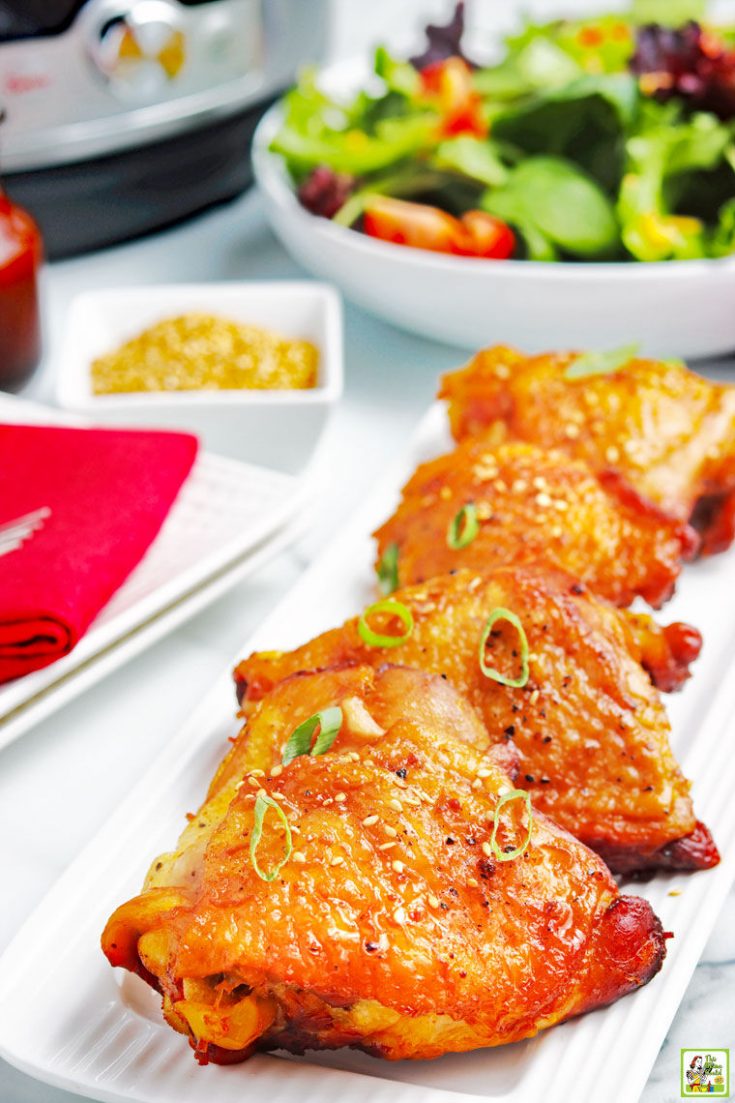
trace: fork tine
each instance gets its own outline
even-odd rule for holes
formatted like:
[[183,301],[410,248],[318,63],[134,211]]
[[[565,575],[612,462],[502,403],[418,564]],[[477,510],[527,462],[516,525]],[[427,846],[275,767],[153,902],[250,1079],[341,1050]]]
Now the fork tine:
[[41,507],[41,508],[13,520],[0,524],[0,535],[11,533],[18,529],[29,529],[33,531],[51,514],[51,510],[47,507]]
[[21,547],[23,543],[42,527],[45,520],[52,512],[49,507],[40,507],[40,508],[12,521],[0,524],[0,556],[5,555]]

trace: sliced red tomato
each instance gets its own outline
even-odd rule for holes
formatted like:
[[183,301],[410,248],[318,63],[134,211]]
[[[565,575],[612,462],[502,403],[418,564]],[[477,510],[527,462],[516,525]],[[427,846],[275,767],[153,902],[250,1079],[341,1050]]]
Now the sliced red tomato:
[[441,252],[450,253],[456,251],[454,247],[459,223],[453,216],[435,207],[386,197],[373,197],[367,203],[364,210],[364,230],[367,235],[388,242]]
[[363,228],[367,235],[383,241],[449,254],[500,259],[506,259],[513,254],[515,246],[515,234],[505,223],[480,210],[466,212],[460,220],[436,207],[387,197],[376,196],[366,201]]
[[442,117],[441,131],[444,136],[452,136],[468,133],[478,137],[487,137],[488,127],[483,111],[481,98],[473,86],[471,69],[464,60],[458,57],[451,57],[429,65],[421,71],[422,90],[425,97],[436,106]]
[[516,243],[516,238],[512,229],[503,221],[483,211],[477,210],[470,210],[462,216],[461,223],[469,235],[472,242],[472,251],[469,255],[498,259],[507,259],[513,255]]

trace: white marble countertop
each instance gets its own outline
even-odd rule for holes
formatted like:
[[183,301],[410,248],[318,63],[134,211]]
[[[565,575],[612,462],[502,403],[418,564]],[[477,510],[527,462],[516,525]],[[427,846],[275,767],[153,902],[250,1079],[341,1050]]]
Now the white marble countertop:
[[[375,472],[391,460],[432,398],[438,373],[462,360],[463,352],[394,330],[348,305],[346,309],[346,394],[327,431],[323,460],[331,474],[328,489],[315,511],[311,531],[296,546],[162,642],[110,676],[0,754],[0,869],[5,892],[0,917],[0,952],[48,888],[134,784],[141,767],[168,740],[264,615],[282,596],[340,522],[369,489]],[[48,348],[56,349],[71,295],[92,287],[158,282],[302,277],[303,273],[286,255],[265,224],[258,198],[251,193],[229,205],[146,240],[51,266],[47,274]],[[643,1097],[646,1103],[669,1103],[679,1097],[678,1075],[679,1047],[696,1045],[731,1046],[735,1058],[735,892],[720,917],[653,1070]],[[0,1062],[0,1103],[70,1103],[78,1097],[39,1084]],[[352,48],[384,27],[383,16],[395,20],[395,8],[384,0],[361,6],[361,28],[344,13],[356,10],[354,0],[339,5],[338,41]],[[49,400],[53,381],[52,354],[27,390],[28,398]],[[712,367],[718,375],[735,369],[735,361]]]

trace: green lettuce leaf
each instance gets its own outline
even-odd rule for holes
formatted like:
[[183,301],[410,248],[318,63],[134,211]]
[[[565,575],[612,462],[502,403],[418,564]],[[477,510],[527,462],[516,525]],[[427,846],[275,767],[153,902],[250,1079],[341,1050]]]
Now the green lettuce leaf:
[[674,27],[679,27],[691,20],[701,22],[706,18],[707,0],[632,0],[631,15],[634,21],[639,24],[650,24],[654,23]]
[[[625,246],[636,259],[643,261],[698,258],[707,255],[707,212],[699,209],[690,214],[683,201],[694,174],[711,173],[722,168],[728,176],[727,154],[731,143],[730,129],[708,113],[699,113],[685,119],[675,105],[660,106],[651,104],[646,108],[641,129],[630,137],[626,146],[627,164],[618,202],[618,212]],[[718,203],[708,215],[712,221],[716,220]],[[735,171],[730,186],[735,190]]]
[[306,73],[284,100],[285,117],[283,125],[271,143],[271,150],[282,155],[295,179],[299,179],[318,164],[326,165],[336,171],[360,176],[385,169],[407,157],[415,155],[436,145],[436,114],[429,110],[416,110],[407,114],[376,118],[371,124],[370,132],[361,124],[373,101],[363,93],[347,105],[329,97],[317,86],[313,73]]
[[421,79],[419,73],[410,62],[396,58],[383,46],[379,46],[376,50],[374,61],[374,71],[384,82],[389,90],[410,99],[416,96],[421,86]]
[[560,19],[544,24],[527,23],[521,32],[508,38],[506,42],[510,57],[524,50],[535,40],[542,40],[552,44],[574,62],[579,72],[597,75],[623,72],[634,49],[634,38],[628,14],[624,12],[579,20]]
[[735,196],[723,205],[719,212],[718,224],[713,235],[711,250],[712,256],[727,256],[735,254]]
[[491,99],[511,100],[540,90],[561,87],[580,76],[582,71],[576,62],[550,38],[535,35],[522,47],[497,66],[478,70],[473,77],[474,86],[480,94]]
[[496,144],[490,141],[469,136],[464,135],[441,142],[433,157],[433,162],[438,168],[452,170],[490,187],[500,186],[505,183],[508,177],[508,169],[503,162],[501,154]]

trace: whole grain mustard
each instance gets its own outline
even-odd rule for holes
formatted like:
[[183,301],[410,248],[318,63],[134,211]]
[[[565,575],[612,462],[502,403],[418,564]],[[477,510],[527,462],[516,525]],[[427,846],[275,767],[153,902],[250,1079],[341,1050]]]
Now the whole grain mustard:
[[91,367],[92,386],[94,394],[202,390],[279,389],[308,389],[316,386],[319,355],[317,348],[309,341],[286,338],[257,326],[243,324],[209,314],[189,313],[159,322],[125,343],[118,349],[94,360]]

